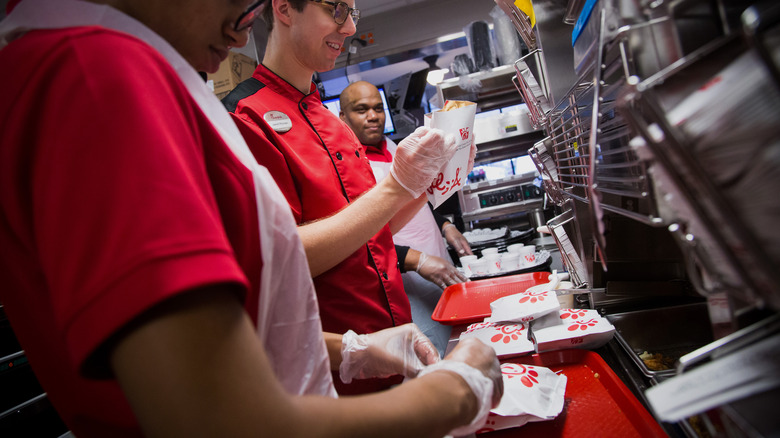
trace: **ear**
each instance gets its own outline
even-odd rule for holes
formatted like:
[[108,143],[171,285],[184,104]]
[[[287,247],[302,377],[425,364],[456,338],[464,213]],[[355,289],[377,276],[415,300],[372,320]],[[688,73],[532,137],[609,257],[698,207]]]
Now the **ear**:
[[346,122],[346,117],[344,111],[340,111],[339,113],[339,117],[342,121]]
[[275,20],[275,21],[283,24],[289,27],[291,24],[291,12],[292,8],[290,4],[287,0],[272,0],[272,4]]

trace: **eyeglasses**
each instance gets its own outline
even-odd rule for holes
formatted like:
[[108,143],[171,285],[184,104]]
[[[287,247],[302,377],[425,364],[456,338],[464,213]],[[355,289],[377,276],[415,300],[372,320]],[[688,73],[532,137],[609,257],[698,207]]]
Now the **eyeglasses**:
[[261,14],[262,10],[260,7],[266,0],[259,0],[248,7],[239,17],[234,26],[234,30],[237,32],[240,32],[252,26],[252,25],[259,15]]
[[354,24],[356,25],[360,17],[360,12],[358,9],[349,7],[348,4],[340,1],[336,2],[325,0],[309,0],[314,2],[328,5],[333,8],[333,17],[335,22],[339,25],[343,25],[346,21],[347,17],[351,15]]

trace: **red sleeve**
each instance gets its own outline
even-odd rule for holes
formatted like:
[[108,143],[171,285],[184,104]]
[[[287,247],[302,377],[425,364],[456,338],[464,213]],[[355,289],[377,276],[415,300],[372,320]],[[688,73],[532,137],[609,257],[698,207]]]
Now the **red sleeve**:
[[41,68],[51,73],[40,92],[47,100],[40,110],[34,142],[31,192],[36,243],[42,266],[52,290],[54,310],[79,365],[113,332],[155,304],[190,288],[217,283],[246,284],[226,237],[203,160],[202,129],[211,129],[169,65],[152,49],[134,39],[114,33],[98,32],[97,37],[83,37],[53,53]]

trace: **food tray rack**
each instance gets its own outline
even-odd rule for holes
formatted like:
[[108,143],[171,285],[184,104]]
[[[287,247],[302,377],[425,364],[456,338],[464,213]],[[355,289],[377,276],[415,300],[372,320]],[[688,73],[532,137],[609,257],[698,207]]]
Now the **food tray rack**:
[[[730,35],[714,41],[647,79],[631,85],[620,103],[620,108],[639,137],[634,142],[634,146],[651,168],[660,214],[676,238],[686,257],[689,274],[697,290],[704,295],[725,293],[741,302],[741,306],[780,309],[780,294],[777,289],[780,279],[780,241],[774,225],[780,220],[780,202],[775,193],[780,184],[780,160],[776,159],[780,145],[776,134],[780,119],[780,84],[771,72],[777,69],[777,44],[772,68],[763,66],[767,61],[754,42],[763,40]],[[728,84],[724,92],[717,92],[717,102],[710,102],[716,95],[706,93],[719,83]],[[728,81],[729,75],[744,77],[743,71],[753,75],[750,80]]]

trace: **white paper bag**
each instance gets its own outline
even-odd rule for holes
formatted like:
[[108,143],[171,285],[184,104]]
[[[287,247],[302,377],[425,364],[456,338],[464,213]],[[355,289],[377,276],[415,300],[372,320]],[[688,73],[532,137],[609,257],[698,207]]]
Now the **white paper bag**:
[[435,178],[431,185],[426,192],[429,201],[435,209],[467,183],[467,170],[471,145],[473,141],[473,128],[477,105],[469,101],[468,105],[447,111],[438,111],[425,115],[424,126],[438,129],[455,136],[457,149],[453,157],[445,167]]
[[480,433],[522,426],[528,422],[547,421],[555,418],[563,411],[567,378],[564,374],[557,374],[548,368],[537,366],[509,363],[503,363],[501,367],[504,389],[504,394],[499,405],[491,410],[485,426],[478,432]]

